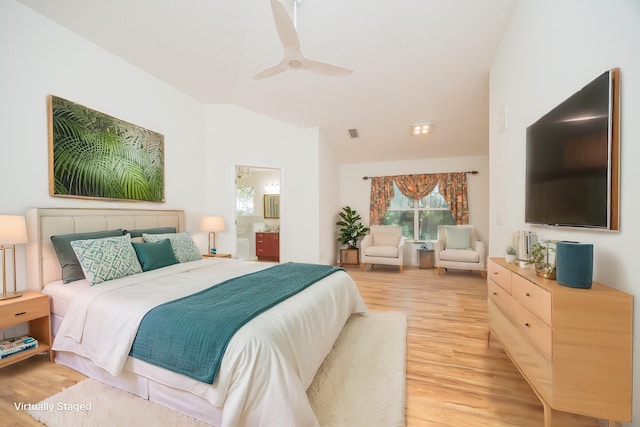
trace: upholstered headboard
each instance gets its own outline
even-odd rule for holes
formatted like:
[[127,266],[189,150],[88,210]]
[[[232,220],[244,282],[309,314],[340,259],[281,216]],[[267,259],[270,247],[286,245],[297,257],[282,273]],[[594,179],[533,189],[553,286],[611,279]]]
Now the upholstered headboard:
[[121,228],[130,230],[160,227],[174,227],[180,232],[185,230],[184,219],[184,210],[140,210],[118,209],[76,209],[54,208],[29,208],[27,212],[27,223],[29,242],[27,246],[27,288],[33,290],[41,290],[45,284],[61,279],[62,275],[60,264],[50,239],[54,235],[59,235],[84,232],[109,230]]

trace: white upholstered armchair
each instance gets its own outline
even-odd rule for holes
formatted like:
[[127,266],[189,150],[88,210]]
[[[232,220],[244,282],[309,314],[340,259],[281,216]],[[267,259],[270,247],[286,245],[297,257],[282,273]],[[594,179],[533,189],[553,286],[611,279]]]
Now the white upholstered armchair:
[[438,226],[438,240],[433,243],[434,255],[434,263],[439,275],[442,269],[458,269],[465,270],[480,271],[483,277],[486,277],[485,269],[486,259],[484,243],[477,239],[474,225],[459,225],[455,226]]
[[401,235],[401,226],[381,225],[375,225],[370,227],[370,233],[363,238],[360,246],[361,262],[362,270],[365,270],[367,264],[371,265],[378,264],[394,265],[398,266],[401,272],[403,271],[403,254],[405,238]]

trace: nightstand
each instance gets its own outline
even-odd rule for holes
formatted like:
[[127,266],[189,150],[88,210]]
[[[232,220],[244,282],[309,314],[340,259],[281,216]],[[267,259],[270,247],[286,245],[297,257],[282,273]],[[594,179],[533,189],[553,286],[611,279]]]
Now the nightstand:
[[418,249],[419,265],[419,269],[434,269],[434,249]]
[[26,291],[21,297],[0,301],[0,329],[6,328],[23,323],[28,322],[29,332],[27,333],[38,341],[38,347],[17,353],[0,360],[0,368],[28,358],[36,354],[44,352],[48,352],[50,360],[53,361],[53,353],[51,350],[52,340],[50,314],[50,305],[48,296],[39,292],[30,291]]
[[217,253],[215,254],[203,254],[203,257],[206,258],[231,258],[231,254],[227,253]]

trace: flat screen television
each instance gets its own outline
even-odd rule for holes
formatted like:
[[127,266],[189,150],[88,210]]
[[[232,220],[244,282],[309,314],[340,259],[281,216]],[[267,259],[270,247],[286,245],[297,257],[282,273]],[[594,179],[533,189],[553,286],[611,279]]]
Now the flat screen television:
[[585,86],[527,128],[526,141],[525,223],[531,224],[611,230],[619,230],[619,68],[607,71]]

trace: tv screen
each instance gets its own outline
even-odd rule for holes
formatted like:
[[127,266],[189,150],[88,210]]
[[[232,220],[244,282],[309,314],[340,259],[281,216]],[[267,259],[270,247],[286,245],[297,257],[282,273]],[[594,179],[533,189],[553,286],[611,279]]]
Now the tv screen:
[[618,69],[613,69],[602,74],[527,128],[526,137],[526,168],[525,223],[603,229],[618,229],[618,172],[617,81]]

